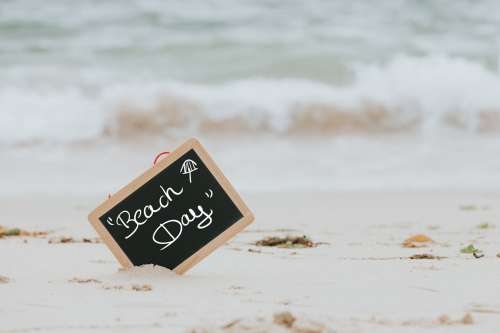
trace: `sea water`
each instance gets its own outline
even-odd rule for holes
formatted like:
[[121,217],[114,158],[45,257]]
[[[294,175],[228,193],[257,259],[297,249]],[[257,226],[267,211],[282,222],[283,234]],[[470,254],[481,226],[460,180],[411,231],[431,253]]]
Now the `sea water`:
[[[492,0],[472,3],[464,0],[444,1],[282,1],[278,0],[224,1],[94,1],[48,1],[13,0],[0,2],[0,143],[5,161],[12,162],[12,150],[31,149],[30,156],[41,156],[40,151],[66,148],[84,142],[100,148],[103,144],[128,142],[148,138],[165,142],[166,149],[173,136],[177,140],[191,136],[217,136],[225,143],[218,153],[245,188],[276,188],[272,180],[284,188],[321,188],[494,187],[500,159],[496,139],[500,134],[500,2]],[[283,177],[269,180],[261,173],[252,174],[253,170],[265,170],[278,170]],[[279,150],[287,162],[282,165],[266,147]],[[259,137],[255,147],[243,137]],[[243,138],[244,144],[237,143],[233,138]],[[250,162],[245,154],[252,152]]]

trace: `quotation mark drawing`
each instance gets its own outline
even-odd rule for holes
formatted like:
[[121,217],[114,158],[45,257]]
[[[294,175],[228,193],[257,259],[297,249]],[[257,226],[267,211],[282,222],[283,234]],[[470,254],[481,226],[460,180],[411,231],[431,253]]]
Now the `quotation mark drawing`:
[[190,159],[188,159],[183,162],[180,172],[181,171],[182,174],[188,174],[189,176],[189,183],[193,182],[192,181],[191,179],[191,175],[194,171],[198,170],[196,162]]
[[205,196],[210,199],[211,198],[213,197],[213,192],[210,188],[208,192],[205,192]]
[[123,221],[119,218],[117,219],[115,223],[113,223],[113,219],[110,217],[109,216],[106,220],[107,224],[111,226],[122,226],[128,229],[129,228],[128,224]]

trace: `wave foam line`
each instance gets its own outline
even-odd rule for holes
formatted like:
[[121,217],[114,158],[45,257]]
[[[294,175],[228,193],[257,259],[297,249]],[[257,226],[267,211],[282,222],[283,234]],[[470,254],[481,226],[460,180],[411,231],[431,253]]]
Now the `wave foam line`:
[[14,87],[0,89],[0,142],[6,144],[40,140],[67,142],[104,136],[129,137],[140,135],[154,135],[179,131],[229,132],[236,133],[262,131],[284,134],[300,132],[318,132],[327,134],[348,133],[382,133],[389,132],[461,130],[471,132],[500,132],[500,75],[470,61],[445,57],[414,58],[398,57],[385,66],[357,66],[353,84],[341,87],[311,81],[294,79],[246,79],[218,85],[199,85],[174,82],[147,84],[118,84],[102,86],[91,94],[76,87],[62,90],[18,89]]

